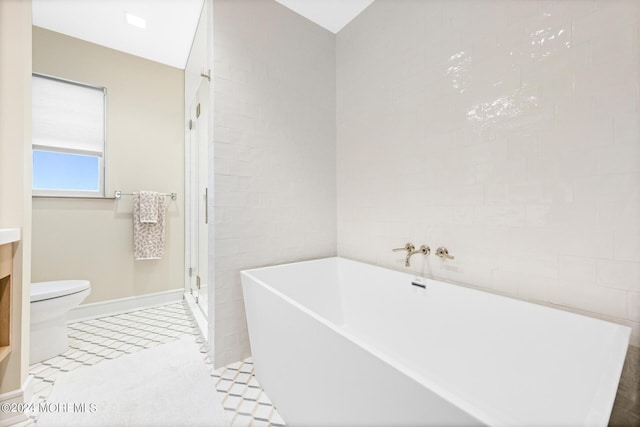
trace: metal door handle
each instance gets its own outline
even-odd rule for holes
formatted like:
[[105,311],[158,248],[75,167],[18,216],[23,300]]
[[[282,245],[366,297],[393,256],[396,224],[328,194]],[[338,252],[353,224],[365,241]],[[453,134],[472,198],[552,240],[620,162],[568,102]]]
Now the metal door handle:
[[208,188],[205,188],[205,224],[208,224]]

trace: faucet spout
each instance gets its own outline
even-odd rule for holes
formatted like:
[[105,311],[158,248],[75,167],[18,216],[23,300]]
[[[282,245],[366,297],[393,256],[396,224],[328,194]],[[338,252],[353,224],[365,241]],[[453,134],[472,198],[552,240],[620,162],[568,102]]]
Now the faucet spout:
[[412,243],[408,243],[402,248],[397,248],[392,251],[406,251],[407,253],[405,260],[405,267],[410,267],[410,260],[411,256],[418,253],[422,253],[424,256],[429,255],[431,250],[428,245],[422,245],[417,251]]

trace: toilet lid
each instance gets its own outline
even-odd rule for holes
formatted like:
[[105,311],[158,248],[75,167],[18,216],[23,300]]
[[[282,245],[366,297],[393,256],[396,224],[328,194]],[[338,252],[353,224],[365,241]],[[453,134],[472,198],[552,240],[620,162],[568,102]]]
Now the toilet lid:
[[35,302],[69,295],[83,291],[90,288],[90,282],[87,280],[65,280],[61,281],[55,281],[31,283],[30,301]]

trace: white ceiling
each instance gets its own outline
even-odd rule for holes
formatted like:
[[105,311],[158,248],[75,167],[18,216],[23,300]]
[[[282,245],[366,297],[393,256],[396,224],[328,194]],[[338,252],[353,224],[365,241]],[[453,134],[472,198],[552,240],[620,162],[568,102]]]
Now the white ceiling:
[[[204,0],[33,0],[33,24],[57,32],[178,68],[185,68]],[[375,0],[275,0],[283,5],[332,32],[337,33]],[[146,30],[126,24],[125,13],[129,13],[146,20]]]
[[[168,65],[184,69],[199,19],[203,0],[33,0],[33,24],[54,31]],[[137,28],[126,23],[125,11],[146,20],[146,29]]]
[[371,4],[375,0],[276,0],[276,1],[328,30],[334,33],[338,32]]

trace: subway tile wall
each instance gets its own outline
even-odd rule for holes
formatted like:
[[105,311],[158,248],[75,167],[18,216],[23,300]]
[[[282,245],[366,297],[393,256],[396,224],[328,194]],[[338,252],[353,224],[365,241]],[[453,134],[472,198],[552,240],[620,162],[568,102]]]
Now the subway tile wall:
[[447,247],[456,260],[443,261],[434,256],[413,256],[411,271],[575,311],[632,326],[632,345],[640,345],[640,4],[634,0],[489,1],[377,0],[337,36],[337,115],[338,255],[403,270],[404,255],[390,251],[409,242]]
[[242,360],[250,354],[239,271],[254,267],[336,255],[336,221],[335,110],[336,106],[335,67],[335,36],[272,0],[214,0],[214,105],[215,305],[215,367]]

